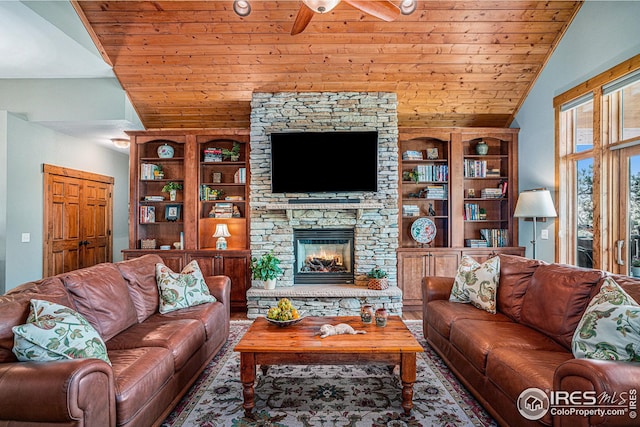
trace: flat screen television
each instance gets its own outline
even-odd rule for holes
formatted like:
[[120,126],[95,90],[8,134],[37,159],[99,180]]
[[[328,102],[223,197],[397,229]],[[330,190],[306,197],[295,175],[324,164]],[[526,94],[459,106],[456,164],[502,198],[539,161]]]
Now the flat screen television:
[[273,193],[309,193],[332,192],[377,192],[378,164],[378,131],[333,131],[331,132],[288,132],[271,134],[271,180]]

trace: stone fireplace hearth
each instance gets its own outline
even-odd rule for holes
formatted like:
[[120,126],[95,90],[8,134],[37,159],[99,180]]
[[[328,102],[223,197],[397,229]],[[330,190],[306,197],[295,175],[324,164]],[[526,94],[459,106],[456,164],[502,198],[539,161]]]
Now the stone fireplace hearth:
[[[392,93],[351,92],[347,93],[255,93],[252,100],[250,165],[251,169],[250,192],[251,225],[250,246],[253,257],[272,250],[282,262],[284,273],[278,280],[278,287],[274,290],[264,290],[258,281],[247,293],[248,315],[251,319],[263,314],[282,297],[292,298],[295,305],[313,315],[357,315],[363,302],[386,308],[393,314],[402,314],[401,291],[397,288],[396,253],[398,242],[398,179],[397,104],[396,95]],[[365,131],[374,130],[378,132],[378,191],[372,192],[311,194],[307,193],[277,194],[271,193],[270,160],[270,133],[289,130],[304,131]],[[319,284],[297,284],[294,230],[322,230],[345,229],[353,230],[353,270],[351,274],[357,278],[377,266],[388,272],[390,288],[383,291],[368,290],[365,286],[346,284],[341,280]],[[316,199],[347,199],[346,203],[325,203]],[[299,155],[311,154],[313,146],[306,151],[302,141]],[[292,205],[287,202],[296,198],[299,203]],[[327,165],[327,173],[331,173],[331,165]]]

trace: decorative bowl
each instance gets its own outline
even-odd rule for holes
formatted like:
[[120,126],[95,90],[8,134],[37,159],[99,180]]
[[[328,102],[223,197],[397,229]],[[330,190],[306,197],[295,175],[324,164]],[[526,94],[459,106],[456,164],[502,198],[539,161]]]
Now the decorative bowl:
[[271,323],[280,327],[284,327],[289,326],[296,324],[301,321],[304,317],[302,313],[300,313],[300,317],[299,318],[285,321],[281,321],[273,319],[268,319],[270,318],[265,317],[267,321]]

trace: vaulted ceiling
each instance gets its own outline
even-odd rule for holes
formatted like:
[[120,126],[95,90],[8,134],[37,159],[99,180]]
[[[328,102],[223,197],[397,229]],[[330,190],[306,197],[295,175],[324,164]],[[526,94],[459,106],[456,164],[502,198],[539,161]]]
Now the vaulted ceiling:
[[366,91],[396,92],[398,97],[399,126],[509,126],[535,80],[580,6],[580,1],[521,1],[487,0],[465,1],[419,0],[417,10],[392,22],[378,20],[344,2],[328,13],[315,15],[303,33],[293,36],[290,32],[301,1],[251,1],[252,13],[243,19],[234,13],[231,0],[196,1],[91,1],[74,2],[75,8],[130,98],[146,128],[249,127],[251,97],[253,92]]

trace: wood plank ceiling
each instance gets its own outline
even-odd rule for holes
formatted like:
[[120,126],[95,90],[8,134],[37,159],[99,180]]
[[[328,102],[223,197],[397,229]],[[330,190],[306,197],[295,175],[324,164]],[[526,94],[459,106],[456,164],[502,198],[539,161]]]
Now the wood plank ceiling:
[[343,2],[328,14],[315,14],[306,31],[293,37],[289,34],[301,1],[251,0],[252,13],[243,19],[232,11],[232,0],[195,1],[97,1],[74,1],[74,6],[128,94],[146,128],[208,128],[249,126],[251,97],[253,92],[375,91],[396,92],[398,97],[398,120],[400,126],[509,126],[536,78],[581,4],[577,1],[521,1],[487,0],[465,1],[419,0],[417,10],[392,22],[380,21]]

